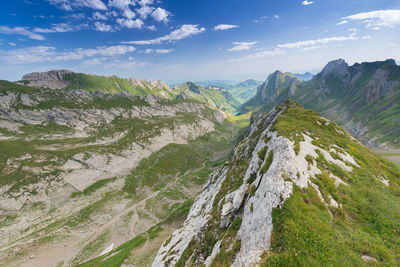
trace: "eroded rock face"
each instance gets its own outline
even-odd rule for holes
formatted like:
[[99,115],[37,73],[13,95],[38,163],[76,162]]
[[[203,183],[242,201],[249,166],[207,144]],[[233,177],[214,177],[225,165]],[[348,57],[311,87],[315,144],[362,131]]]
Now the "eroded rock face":
[[[209,267],[220,250],[220,246],[226,241],[224,235],[218,235],[214,234],[219,227],[224,234],[224,229],[231,227],[235,218],[241,218],[241,224],[234,239],[229,239],[231,250],[236,240],[240,240],[240,249],[236,248],[234,260],[231,266],[256,266],[261,260],[261,255],[270,249],[270,240],[273,229],[272,216],[273,209],[281,207],[292,194],[294,185],[303,188],[311,186],[316,190],[321,200],[325,205],[337,207],[341,205],[330,196],[330,202],[326,203],[317,185],[311,180],[321,173],[315,162],[306,161],[306,155],[317,157],[317,151],[323,154],[327,161],[351,172],[354,167],[359,167],[355,160],[347,153],[337,153],[340,158],[333,158],[330,154],[340,148],[334,147],[331,152],[312,144],[313,138],[304,133],[304,141],[300,142],[300,149],[296,155],[294,148],[294,142],[282,136],[278,136],[272,127],[277,119],[285,109],[285,106],[281,111],[273,110],[270,114],[253,117],[251,126],[246,138],[239,144],[231,161],[224,166],[219,172],[214,173],[200,195],[195,201],[182,228],[174,232],[169,242],[161,247],[154,261],[152,266],[174,266],[180,259],[181,263],[190,262],[198,266],[204,264]],[[218,240],[213,247],[194,252],[195,243],[199,247],[208,245],[205,241],[206,232]],[[242,172],[242,184],[233,187],[229,185],[237,182],[235,168],[240,168],[245,166]],[[345,184],[340,177],[329,174],[335,181],[335,185]],[[238,165],[240,161],[244,161],[243,165]]]
[[[102,146],[115,145],[122,139],[127,138],[128,131],[117,131],[110,136],[99,136],[103,126],[112,123],[116,120],[128,120],[137,119],[141,121],[145,120],[162,126],[149,133],[140,133],[136,136],[130,135],[132,139],[130,145],[124,146],[120,150],[104,153],[104,147],[102,152],[91,152],[86,155],[79,153],[64,161],[54,158],[51,166],[32,167],[24,165],[27,160],[38,162],[50,160],[28,155],[18,158],[10,158],[2,170],[2,174],[10,175],[19,168],[26,173],[35,177],[42,177],[40,180],[20,189],[9,193],[10,185],[0,187],[0,212],[18,211],[27,203],[38,201],[45,203],[59,202],[68,198],[73,191],[82,190],[99,180],[126,176],[137,166],[141,159],[145,158],[170,143],[183,144],[214,130],[214,123],[224,121],[226,115],[216,110],[213,119],[207,118],[201,115],[206,105],[182,101],[171,105],[165,104],[165,99],[155,96],[143,96],[139,98],[126,93],[115,95],[108,95],[97,92],[92,93],[81,90],[57,91],[57,96],[61,98],[60,106],[49,108],[42,108],[43,103],[49,100],[46,94],[27,94],[10,91],[0,93],[0,128],[12,132],[15,136],[4,136],[0,135],[0,139],[17,139],[60,140],[60,145],[56,142],[51,145],[35,145],[36,149],[47,151],[59,151],[88,146]],[[32,135],[20,136],[23,132],[19,129],[24,126],[42,127],[50,124],[71,129],[68,133]],[[115,100],[122,101],[132,101],[131,105],[109,107]],[[196,120],[180,119],[183,114],[196,114]],[[75,108],[69,108],[69,102],[80,104]],[[104,107],[100,106],[96,108],[91,103],[104,103]],[[81,145],[79,140],[83,140],[93,136],[92,141],[85,141]],[[162,120],[169,120],[169,123],[162,123]]]
[[22,78],[22,81],[29,81],[29,85],[35,87],[47,87],[53,89],[59,89],[66,88],[68,84],[64,81],[63,76],[66,74],[74,73],[72,71],[66,70],[52,70],[54,71],[42,72],[36,72],[24,75]]

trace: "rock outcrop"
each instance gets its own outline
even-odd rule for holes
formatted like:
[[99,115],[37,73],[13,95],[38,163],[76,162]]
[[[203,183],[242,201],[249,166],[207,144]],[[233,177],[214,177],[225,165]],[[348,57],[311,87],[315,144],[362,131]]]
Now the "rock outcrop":
[[[172,266],[178,262],[181,266],[188,264],[210,266],[219,256],[226,260],[223,255],[229,255],[231,266],[255,266],[262,260],[261,256],[270,249],[271,235],[273,230],[272,211],[283,206],[286,200],[291,197],[294,185],[304,189],[310,187],[315,189],[321,200],[327,207],[340,205],[331,197],[325,199],[322,195],[318,186],[313,180],[322,173],[315,162],[310,162],[309,157],[318,157],[318,153],[322,154],[329,163],[334,164],[350,172],[356,167],[360,167],[353,157],[344,151],[338,152],[339,158],[333,158],[331,154],[334,148],[328,151],[313,144],[316,136],[311,137],[302,132],[304,141],[298,142],[299,150],[296,151],[295,142],[278,134],[274,129],[275,121],[293,104],[289,102],[281,108],[273,110],[268,115],[262,114],[254,117],[246,137],[238,146],[232,159],[217,172],[211,175],[201,194],[195,201],[182,228],[173,233],[172,237],[161,247],[154,261],[152,266]],[[340,178],[329,172],[330,177],[335,180],[335,185],[345,184]],[[326,125],[330,124],[328,120],[324,120]]]

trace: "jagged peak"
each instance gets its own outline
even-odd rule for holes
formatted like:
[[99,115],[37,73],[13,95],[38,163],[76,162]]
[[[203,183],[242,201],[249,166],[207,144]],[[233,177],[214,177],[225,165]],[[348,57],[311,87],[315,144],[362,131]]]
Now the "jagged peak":
[[336,73],[342,73],[347,69],[349,65],[347,63],[344,59],[339,59],[328,62],[328,64],[323,68],[322,72],[324,76],[328,74],[329,73],[335,72]]

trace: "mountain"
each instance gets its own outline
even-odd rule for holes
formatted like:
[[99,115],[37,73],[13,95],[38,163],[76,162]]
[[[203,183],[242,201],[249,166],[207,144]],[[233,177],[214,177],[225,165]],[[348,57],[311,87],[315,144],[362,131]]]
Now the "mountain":
[[227,90],[223,88],[215,87],[205,88],[196,84],[192,82],[187,82],[183,84],[175,86],[173,91],[177,93],[181,93],[182,92],[189,98],[204,102],[219,109],[231,112],[233,112],[238,108],[240,104]]
[[239,108],[240,112],[245,113],[249,111],[269,111],[278,103],[284,101],[287,97],[294,89],[297,84],[301,83],[301,81],[291,73],[283,73],[279,71],[275,71],[274,73],[270,74],[265,82],[258,87],[256,95],[249,100],[243,104]]
[[194,82],[197,84],[203,87],[209,87],[214,86],[226,88],[234,85],[237,84],[237,81],[229,80],[209,80],[205,81],[200,81]]
[[28,74],[23,76],[19,84],[34,87],[44,87],[54,89],[82,89],[90,91],[99,91],[105,93],[127,92],[133,95],[156,95],[170,98],[174,96],[168,84],[162,81],[151,81],[153,82],[131,78],[126,79],[115,76],[99,76],[90,74],[76,73],[68,70],[52,71],[37,73],[39,72]]
[[[120,245],[135,237],[141,240],[141,233],[148,231],[152,234],[149,242],[154,242],[150,255],[142,253],[134,258],[143,264],[158,248],[166,236],[179,227],[184,219],[194,196],[199,192],[208,175],[225,162],[235,144],[241,121],[232,119],[223,112],[205,101],[198,101],[192,98],[171,99],[154,95],[135,96],[125,91],[106,93],[97,90],[69,89],[70,82],[65,89],[36,88],[0,80],[0,266],[59,266],[63,265],[76,266]],[[51,81],[65,82],[68,73],[49,73]],[[101,81],[110,81],[116,78],[102,78]],[[165,223],[162,229],[158,223]]]
[[256,97],[241,106],[241,111],[252,110],[267,111],[271,110],[272,106],[290,97],[296,100],[307,108],[321,113],[328,118],[336,122],[370,147],[378,147],[383,148],[400,146],[400,67],[392,60],[356,64],[349,66],[344,60],[340,59],[328,63],[319,74],[315,75],[310,81],[300,83],[286,80],[287,86],[282,88],[278,86],[270,86],[271,75],[265,84],[260,86]]
[[297,87],[296,93],[292,96],[305,106],[319,112],[342,125],[356,137],[372,147],[381,145],[381,147],[392,146],[400,147],[400,67],[396,65],[395,60],[390,60],[367,63],[355,64],[351,67],[343,60],[337,60],[331,62],[317,75],[311,80]]
[[230,94],[231,93],[233,97],[237,99],[240,103],[244,103],[245,102],[255,95],[257,91],[257,87],[262,84],[262,82],[251,79],[245,81],[226,87],[226,88]]
[[314,75],[309,72],[305,72],[307,73],[299,74],[298,73],[293,75],[295,76],[301,80],[304,81],[308,81],[312,79]]
[[[154,260],[152,266],[254,266],[259,264],[263,266],[363,266],[368,264],[395,266],[399,261],[400,250],[398,230],[400,218],[400,169],[390,162],[375,155],[336,124],[291,101],[287,101],[267,114],[253,115],[251,124],[244,139],[239,143],[232,158],[217,171],[211,174],[200,195],[196,198],[182,227],[165,240]],[[100,266],[129,254],[133,256],[142,244],[128,250],[125,245],[87,265]]]

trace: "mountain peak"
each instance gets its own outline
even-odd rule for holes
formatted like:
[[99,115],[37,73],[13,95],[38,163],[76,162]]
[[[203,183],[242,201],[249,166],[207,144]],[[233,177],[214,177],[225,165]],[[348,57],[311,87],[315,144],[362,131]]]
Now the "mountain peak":
[[343,74],[348,67],[348,65],[344,59],[339,59],[331,61],[322,69],[323,76],[327,75],[329,73],[334,72],[338,74]]

